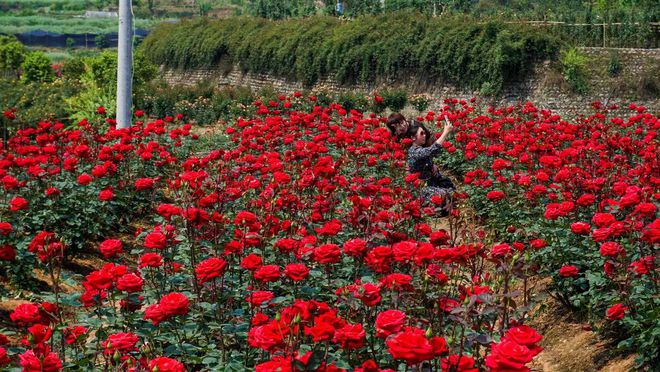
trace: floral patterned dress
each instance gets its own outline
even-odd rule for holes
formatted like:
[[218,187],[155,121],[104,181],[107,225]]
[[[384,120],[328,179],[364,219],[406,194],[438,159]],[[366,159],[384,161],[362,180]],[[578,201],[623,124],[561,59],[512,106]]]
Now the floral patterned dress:
[[420,173],[420,179],[425,181],[426,185],[421,191],[421,196],[425,203],[430,203],[432,197],[436,195],[443,197],[445,202],[441,208],[448,212],[451,210],[451,197],[456,188],[451,180],[440,173],[433,162],[433,158],[440,153],[443,147],[435,142],[432,145],[425,147],[417,145],[413,145],[409,148],[407,156],[408,167],[410,173]]

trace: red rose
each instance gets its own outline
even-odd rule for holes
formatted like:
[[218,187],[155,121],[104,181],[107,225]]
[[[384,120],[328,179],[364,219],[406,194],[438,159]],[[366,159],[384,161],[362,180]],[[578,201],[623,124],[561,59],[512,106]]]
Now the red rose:
[[526,371],[530,370],[524,365],[532,361],[533,356],[529,349],[525,346],[512,341],[504,340],[502,342],[491,345],[491,354],[487,356],[485,361],[487,366],[494,372],[502,371]]
[[37,356],[33,350],[28,350],[19,356],[20,364],[23,368],[23,372],[57,372],[62,370],[62,363],[57,354],[50,351],[47,347],[46,352],[42,355]]
[[440,337],[427,338],[424,331],[418,328],[408,327],[402,332],[388,339],[385,344],[388,346],[388,351],[394,359],[400,359],[406,361],[407,364],[412,365],[420,363],[427,360],[430,360],[448,351],[445,340]]
[[584,235],[588,235],[589,234],[591,230],[591,226],[587,223],[583,222],[576,222],[571,224],[571,231],[576,234]]
[[274,294],[272,292],[268,291],[254,291],[249,294],[246,298],[247,301],[254,306],[260,306],[264,303],[269,301],[274,298]]
[[616,219],[612,214],[608,213],[595,213],[593,217],[592,218],[592,222],[598,227],[607,227],[611,224],[616,221]]
[[0,222],[0,235],[7,235],[12,232],[13,232],[13,228],[11,224],[8,222]]
[[344,253],[349,256],[354,257],[361,257],[366,250],[367,246],[365,241],[361,239],[353,239],[344,243],[343,248]]
[[433,246],[437,247],[445,245],[449,244],[448,243],[451,238],[446,230],[443,229],[435,232],[431,233],[430,237],[430,241]]
[[77,183],[82,186],[85,186],[89,184],[93,181],[93,179],[89,174],[85,173],[82,173],[77,179]]
[[310,271],[308,267],[301,263],[294,263],[288,264],[285,268],[284,273],[287,277],[296,282],[304,280],[308,275]]
[[491,253],[492,257],[497,258],[502,258],[508,255],[512,252],[512,249],[510,245],[506,243],[501,243],[503,244],[494,245],[491,250]]
[[625,315],[625,312],[629,309],[628,307],[623,305],[619,303],[614,305],[607,309],[606,314],[607,318],[611,321],[622,319]]
[[475,362],[473,358],[466,355],[453,354],[448,357],[442,359],[442,371],[468,372],[478,372],[478,369],[474,368],[474,364]]
[[592,233],[593,240],[597,242],[603,242],[610,238],[611,235],[612,237],[612,230],[609,228],[605,227],[603,228],[599,228],[594,230]]
[[326,223],[320,228],[316,229],[316,231],[319,235],[328,236],[333,236],[340,232],[342,228],[342,226],[341,222],[336,219],[334,219]]
[[276,265],[266,265],[261,267],[254,271],[254,278],[264,283],[277,281],[280,277],[280,268]]
[[240,266],[245,269],[251,271],[253,271],[259,268],[263,265],[261,257],[255,254],[250,254],[245,257],[241,260]]
[[641,240],[649,242],[652,244],[660,243],[660,218],[656,219],[642,230],[643,231]]
[[542,239],[535,239],[529,242],[529,243],[532,248],[536,249],[540,249],[546,247],[547,245],[546,241]]
[[87,275],[83,284],[86,289],[90,289],[103,290],[109,289],[112,285],[114,279],[112,273],[106,270],[97,270]]
[[16,323],[25,325],[38,323],[42,321],[42,317],[38,306],[33,304],[28,303],[18,305],[10,315],[11,320]]
[[521,325],[509,329],[504,335],[503,339],[509,340],[529,348],[532,356],[536,356],[543,350],[543,348],[535,344],[541,341],[543,337],[534,329],[526,325]]
[[36,324],[28,328],[28,332],[30,337],[30,343],[25,345],[33,344],[31,345],[39,344],[43,343],[49,340],[52,335],[52,329],[45,325],[40,324]]
[[4,245],[0,246],[0,261],[12,261],[14,260],[16,256],[16,252],[14,248],[12,246],[8,245]]
[[16,211],[23,210],[28,208],[28,201],[25,199],[21,197],[14,197],[10,202],[10,210],[12,211]]
[[563,265],[559,270],[559,275],[562,277],[575,277],[579,274],[579,269],[576,267],[572,265]]
[[404,241],[396,243],[392,246],[392,250],[393,256],[395,261],[399,262],[403,262],[407,260],[412,260],[418,247],[416,243],[411,241]]
[[338,246],[334,244],[324,244],[314,249],[313,254],[314,260],[319,263],[324,263],[328,264],[337,263],[341,261],[341,252]]
[[116,239],[108,239],[100,244],[99,249],[106,259],[112,258],[118,254],[123,253],[121,241]]
[[374,248],[368,252],[365,258],[366,263],[375,271],[379,273],[386,272],[390,270],[390,264],[392,261],[392,249],[388,247],[384,246],[379,246]]
[[252,224],[256,222],[257,218],[255,214],[247,211],[239,211],[236,216],[234,220],[234,224],[242,226],[246,226]]
[[166,248],[167,244],[167,237],[163,233],[158,230],[156,230],[146,236],[144,244],[145,248],[162,250],[162,249]]
[[183,364],[173,359],[165,357],[158,357],[149,362],[149,371],[153,371],[157,369],[160,372],[185,372],[185,368]]
[[505,198],[505,194],[501,191],[497,190],[493,190],[493,191],[488,192],[486,196],[487,198],[488,199],[492,201],[497,201],[501,200]]
[[367,283],[359,287],[353,292],[354,297],[359,298],[367,306],[374,306],[379,303],[382,298],[380,294],[380,287],[377,285],[371,283]]
[[615,242],[606,242],[600,245],[600,254],[605,257],[610,257],[614,258],[620,255],[621,255],[625,256],[625,252],[621,245]]
[[157,213],[161,216],[168,220],[173,216],[181,214],[182,210],[178,207],[170,204],[160,204],[157,208]]
[[400,310],[387,310],[380,313],[378,315],[375,322],[376,336],[380,338],[386,338],[390,335],[399,332],[403,328],[406,318],[406,314]]
[[6,352],[5,348],[1,347],[0,348],[0,366],[7,364],[11,361]]
[[144,313],[144,320],[151,320],[156,326],[169,318],[168,314],[161,308],[159,304],[153,304],[146,307]]
[[162,258],[159,254],[155,253],[145,253],[141,257],[140,256],[138,268],[151,267],[159,267],[163,264]]
[[189,311],[189,300],[186,296],[181,293],[177,292],[173,292],[165,295],[162,297],[159,303],[160,306],[165,313],[171,316],[178,315],[186,315]]
[[101,191],[100,192],[98,196],[98,197],[100,201],[111,201],[114,197],[114,192],[110,189],[105,189]]
[[284,346],[284,338],[289,332],[289,327],[282,323],[274,320],[263,325],[251,328],[248,334],[248,342],[250,346],[262,349],[268,351],[272,351],[281,347]]
[[348,324],[341,328],[336,330],[335,335],[333,341],[340,344],[342,348],[348,350],[361,348],[364,344],[366,339],[366,333],[361,324]]
[[45,195],[47,196],[51,196],[55,195],[56,196],[61,194],[61,192],[59,189],[52,187],[50,187],[45,190]]
[[154,179],[152,178],[140,178],[135,181],[135,187],[138,191],[143,190],[145,190],[153,188],[154,184]]
[[119,290],[124,291],[129,293],[133,293],[141,291],[144,282],[142,278],[132,273],[121,276],[117,281],[116,288]]
[[78,342],[84,341],[86,335],[88,330],[82,326],[72,326],[74,327],[69,327],[64,330],[64,334],[66,339],[66,344],[69,345]]
[[111,355],[116,351],[121,352],[119,353],[130,352],[136,350],[135,346],[138,341],[138,337],[132,333],[128,333],[120,332],[108,336],[108,338],[103,343],[104,353]]
[[199,283],[203,283],[214,279],[223,275],[227,265],[226,261],[220,258],[215,257],[211,257],[199,263],[195,269],[196,276]]
[[330,323],[322,321],[316,320],[314,325],[311,327],[305,327],[305,334],[312,337],[314,342],[320,342],[330,340],[334,337],[336,326],[335,328],[335,324]]

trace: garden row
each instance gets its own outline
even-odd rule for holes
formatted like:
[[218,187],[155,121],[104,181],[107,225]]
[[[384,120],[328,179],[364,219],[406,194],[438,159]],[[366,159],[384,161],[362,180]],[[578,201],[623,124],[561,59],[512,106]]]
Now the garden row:
[[[660,229],[658,207],[657,117],[634,105],[628,117],[617,117],[596,103],[593,114],[570,122],[530,104],[476,112],[470,102],[448,100],[445,107],[418,118],[434,128],[445,112],[456,125],[455,137],[445,144],[444,162],[464,179],[458,193],[459,206],[449,218],[449,230],[434,228],[428,207],[421,205],[416,190],[421,181],[405,172],[405,145],[392,140],[381,118],[295,94],[252,104],[252,115],[236,119],[227,130],[228,144],[205,153],[196,153],[189,127],[177,116],[148,123],[137,122],[131,130],[114,130],[112,118],[92,126],[85,120],[75,131],[47,123],[21,131],[8,141],[2,152],[3,196],[7,206],[2,212],[2,270],[14,283],[27,283],[35,265],[51,275],[53,291],[40,293],[11,312],[12,328],[2,331],[10,342],[0,350],[0,361],[30,370],[89,369],[180,371],[186,369],[282,371],[379,371],[427,368],[437,371],[527,371],[543,337],[526,324],[539,299],[527,283],[543,276],[552,276],[551,292],[572,308],[585,314],[599,331],[616,331],[622,346],[639,352],[640,363],[651,367],[657,360],[658,329],[654,312],[658,307],[656,264]],[[85,276],[82,293],[62,294],[58,286],[62,267],[80,248],[86,240],[110,262]],[[108,235],[113,226],[139,215],[146,224],[130,239]],[[472,230],[475,221],[488,227],[484,230]],[[98,109],[96,122],[106,113]]]

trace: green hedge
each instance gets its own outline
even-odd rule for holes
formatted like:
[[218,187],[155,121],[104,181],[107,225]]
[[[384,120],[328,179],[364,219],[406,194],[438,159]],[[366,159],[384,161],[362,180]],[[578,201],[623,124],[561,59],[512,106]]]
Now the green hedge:
[[329,76],[344,84],[379,81],[403,81],[410,76],[423,76],[438,82],[446,82],[473,89],[480,89],[485,83],[498,91],[507,83],[522,77],[530,71],[536,61],[556,58],[562,43],[556,38],[533,28],[497,22],[480,22],[464,17],[442,17],[434,18],[415,12],[397,12],[384,15],[360,17],[350,21],[323,16],[283,21],[272,21],[254,18],[236,18],[221,20],[195,19],[176,24],[164,24],[157,27],[142,43],[145,54],[152,62],[178,69],[206,68],[228,63],[237,63],[246,72],[267,73],[298,80],[309,86],[325,76]]

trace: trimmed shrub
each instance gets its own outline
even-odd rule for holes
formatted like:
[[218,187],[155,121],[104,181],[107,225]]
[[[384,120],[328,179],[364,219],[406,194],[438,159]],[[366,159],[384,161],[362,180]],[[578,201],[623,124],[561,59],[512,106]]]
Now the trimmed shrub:
[[165,24],[158,27],[145,39],[141,47],[147,57],[154,63],[176,69],[211,68],[228,62],[239,66],[243,72],[266,73],[303,82],[309,87],[323,77],[331,77],[343,84],[349,84],[379,81],[402,81],[406,76],[417,75],[471,89],[479,89],[488,81],[496,92],[508,83],[521,78],[530,71],[535,61],[555,58],[561,46],[561,41],[533,28],[499,22],[477,23],[463,17],[433,18],[417,12],[396,12],[377,16],[366,16],[350,21],[324,16],[282,21],[248,18],[237,18],[214,21],[203,19],[186,21],[179,24]]

